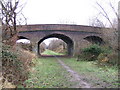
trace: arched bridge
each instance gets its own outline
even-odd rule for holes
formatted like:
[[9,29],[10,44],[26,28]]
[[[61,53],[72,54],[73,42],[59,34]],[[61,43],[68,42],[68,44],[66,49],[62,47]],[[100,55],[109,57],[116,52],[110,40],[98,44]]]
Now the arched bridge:
[[27,25],[17,26],[18,32],[19,30],[18,37],[21,38],[25,38],[30,40],[34,46],[33,49],[36,53],[36,54],[40,55],[39,49],[40,49],[39,45],[46,39],[48,38],[55,37],[61,39],[65,42],[66,42],[68,50],[68,55],[71,56],[75,55],[79,50],[80,49],[79,47],[84,39],[85,40],[86,40],[93,43],[97,43],[102,44],[104,42],[102,32],[103,28],[97,27],[86,26],[78,25],[73,25],[57,24],[40,24],[36,25]]

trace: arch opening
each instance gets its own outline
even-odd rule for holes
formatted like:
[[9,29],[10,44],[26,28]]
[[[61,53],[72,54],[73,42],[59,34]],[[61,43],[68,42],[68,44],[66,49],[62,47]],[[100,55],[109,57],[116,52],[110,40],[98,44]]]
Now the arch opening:
[[27,38],[22,36],[18,36],[18,38],[16,42],[17,43],[15,44],[23,49],[30,51],[32,51],[32,46],[31,41]]
[[[42,56],[40,51],[41,47],[40,45],[45,41],[43,40],[46,40],[50,38],[57,38],[59,40],[64,41],[62,42],[66,43],[66,48],[67,46],[66,51],[67,49],[66,56],[71,56],[73,55],[73,42],[69,37],[62,34],[52,34],[50,35],[49,35],[41,39],[38,43],[38,55]],[[58,55],[60,56],[64,56],[66,55]],[[53,42],[53,44],[54,44],[54,43]]]
[[29,41],[29,39],[23,36],[18,36],[18,40],[21,39],[28,39]]
[[97,36],[88,36],[84,38],[86,40],[93,44],[103,45],[104,43],[103,39]]

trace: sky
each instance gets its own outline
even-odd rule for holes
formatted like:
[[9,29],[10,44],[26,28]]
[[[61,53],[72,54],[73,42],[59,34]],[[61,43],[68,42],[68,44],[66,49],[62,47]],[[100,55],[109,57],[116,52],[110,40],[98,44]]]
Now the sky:
[[[116,7],[117,9],[117,4],[119,0],[24,0],[24,3],[23,0],[22,1],[23,4],[26,3],[22,11],[22,12],[25,17],[27,21],[27,24],[68,24],[85,25],[89,25],[90,19],[91,21],[93,17],[97,16],[99,10],[100,10],[96,5],[96,1],[99,2],[111,16],[111,17],[115,17],[114,16],[111,12],[112,12],[107,4],[107,2],[111,1],[115,6],[116,3]],[[46,40],[45,42],[48,42],[47,45],[50,41],[51,40]],[[103,21],[106,22],[106,21],[103,17]]]
[[96,9],[94,8],[94,4],[96,0],[27,0],[27,2],[23,10],[23,13],[24,15],[27,19],[27,23],[30,24],[73,24],[84,25],[88,25],[89,21],[89,18],[96,14]]

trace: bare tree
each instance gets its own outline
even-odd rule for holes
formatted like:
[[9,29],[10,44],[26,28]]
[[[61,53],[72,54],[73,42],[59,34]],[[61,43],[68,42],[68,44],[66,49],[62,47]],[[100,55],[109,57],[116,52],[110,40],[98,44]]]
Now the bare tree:
[[59,20],[58,23],[61,24],[71,24],[76,25],[77,23],[68,19],[64,19],[66,20]]
[[[117,1],[113,3],[112,0],[108,0],[110,1],[104,0],[104,4],[103,6],[100,2],[97,1],[96,3],[96,7],[95,7],[98,11],[98,15],[95,15],[97,16],[93,19],[92,23],[93,25],[97,23],[97,25],[101,24],[100,25],[102,24],[103,25],[99,27],[106,27],[107,26],[105,21],[108,21],[106,22],[109,23],[109,27],[113,28],[117,28],[117,25],[113,25],[117,23],[118,16],[117,7],[119,5],[115,5],[118,3],[115,3],[119,0],[115,0]],[[105,1],[107,1],[107,2],[106,4]],[[103,18],[104,20],[104,21],[102,20]],[[112,13],[112,17],[111,15]],[[90,23],[91,25],[91,22]]]
[[44,52],[46,48],[46,45],[43,41],[40,45],[40,52],[39,50],[40,53]]
[[[110,19],[111,17],[110,18],[108,14],[106,10],[105,12],[105,10],[97,1],[96,3],[101,9],[100,14],[102,14],[102,16],[103,16],[107,19],[110,24],[111,27],[114,28],[115,28],[113,24],[114,24],[112,20]],[[113,12],[116,16],[115,18],[117,19],[118,18],[118,14],[111,2],[109,2],[109,5]]]
[[66,50],[67,49],[67,45],[66,44],[63,40],[59,39],[57,40],[52,40],[49,45],[48,48],[49,50],[56,51],[61,47],[62,47],[61,50]]
[[[110,1],[104,0],[104,4],[99,2],[96,2],[96,7],[98,11],[98,15],[90,21],[90,25],[100,27],[108,27],[108,26],[112,29],[108,30],[103,30],[103,34],[105,38],[105,40],[113,49],[117,50],[118,48],[118,28],[117,30],[118,24],[118,16],[117,5],[118,7],[117,3],[115,3],[119,0],[116,0],[116,2],[115,1],[113,3],[112,0],[108,0]],[[105,1],[107,1],[107,2],[106,4]]]
[[94,26],[97,27],[95,26],[100,27],[105,27],[106,25],[97,17],[93,17],[95,18],[89,19],[89,24],[90,26]]
[[2,32],[3,40],[7,40],[14,36],[17,32],[16,26],[17,24],[17,16],[20,12],[21,14],[22,8],[23,10],[23,5],[20,6],[20,4],[19,6],[20,0],[0,0],[1,8],[1,14],[2,22],[2,26],[3,34]]

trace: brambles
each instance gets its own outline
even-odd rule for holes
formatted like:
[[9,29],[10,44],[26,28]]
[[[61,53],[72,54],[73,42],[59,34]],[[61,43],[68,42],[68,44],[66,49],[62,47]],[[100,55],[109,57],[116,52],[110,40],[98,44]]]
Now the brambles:
[[[32,66],[32,58],[33,58],[32,54],[25,52],[25,50],[20,49],[16,47],[17,48],[14,48],[11,46],[3,44],[2,53],[2,74],[4,78],[3,81],[3,85],[7,80],[7,82],[12,84],[15,85],[22,84],[24,80],[26,80],[28,78],[28,74],[29,70],[27,69],[31,69],[29,68],[31,64]],[[30,60],[29,58],[30,56]]]

